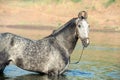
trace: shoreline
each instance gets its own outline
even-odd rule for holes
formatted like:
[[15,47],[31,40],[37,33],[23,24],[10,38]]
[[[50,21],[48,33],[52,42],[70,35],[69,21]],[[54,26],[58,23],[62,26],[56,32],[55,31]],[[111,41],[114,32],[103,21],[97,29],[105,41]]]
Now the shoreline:
[[[51,26],[37,25],[0,25],[0,28],[6,28],[19,29],[26,29],[29,30],[27,29],[32,30],[54,30],[58,27]],[[90,32],[103,32],[112,33],[110,32],[116,33],[120,33],[119,29],[118,31],[117,31],[113,29],[90,29]]]

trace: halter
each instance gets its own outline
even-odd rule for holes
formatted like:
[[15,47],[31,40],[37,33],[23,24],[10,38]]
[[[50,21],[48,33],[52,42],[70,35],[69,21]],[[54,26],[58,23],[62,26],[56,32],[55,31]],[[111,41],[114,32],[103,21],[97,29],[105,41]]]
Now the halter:
[[79,58],[76,62],[70,63],[71,64],[78,64],[80,61],[82,57],[85,46],[84,48],[83,46],[80,57]]
[[[79,35],[77,27],[76,28],[75,30],[76,34],[75,32],[76,36],[80,37],[81,41],[83,41],[87,39],[89,39],[89,37],[82,39]],[[80,20],[76,23],[76,27],[77,26]]]
[[[83,46],[80,57],[79,58],[76,62],[70,63],[71,64],[78,64],[80,61],[82,57],[84,49],[86,48]],[[78,31],[76,26],[75,32],[76,30],[76,35],[79,36]],[[80,40],[82,41],[82,42],[87,39],[89,39],[89,37],[85,38]],[[78,25],[78,24],[79,23],[75,24]],[[78,22],[79,22],[79,21],[78,20]]]

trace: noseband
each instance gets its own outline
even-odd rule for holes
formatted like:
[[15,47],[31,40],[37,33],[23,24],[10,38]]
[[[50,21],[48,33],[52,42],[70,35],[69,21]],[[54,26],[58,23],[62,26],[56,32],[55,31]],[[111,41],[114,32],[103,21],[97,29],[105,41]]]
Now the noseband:
[[84,41],[90,38],[88,36],[87,38],[81,39],[81,41]]
[[[77,28],[79,21],[78,22],[76,25],[76,30],[75,28],[76,36],[79,37],[78,29]],[[80,36],[81,41],[85,41],[85,40],[89,39],[89,37],[82,39]]]

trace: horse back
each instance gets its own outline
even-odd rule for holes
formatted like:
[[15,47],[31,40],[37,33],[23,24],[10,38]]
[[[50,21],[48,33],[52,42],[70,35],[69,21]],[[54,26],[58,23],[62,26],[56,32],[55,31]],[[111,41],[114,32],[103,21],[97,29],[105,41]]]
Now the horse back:
[[[33,41],[23,37],[21,37],[11,33],[1,33],[0,36],[0,53],[4,53],[5,56],[6,54],[9,55],[10,59],[12,57],[13,60],[15,56],[16,58],[17,54],[19,57],[20,53],[21,53],[25,50],[24,49],[29,42],[31,42]],[[14,57],[12,56],[10,55],[14,55]]]

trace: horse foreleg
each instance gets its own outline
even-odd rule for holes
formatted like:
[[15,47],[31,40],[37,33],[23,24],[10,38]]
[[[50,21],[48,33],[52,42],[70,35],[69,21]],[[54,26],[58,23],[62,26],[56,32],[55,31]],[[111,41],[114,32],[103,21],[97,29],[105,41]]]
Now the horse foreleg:
[[0,74],[2,74],[6,66],[4,64],[0,64]]
[[9,60],[3,63],[0,63],[0,74],[2,74],[6,66],[9,65],[9,64],[11,60]]
[[49,76],[55,76],[59,75],[59,73],[57,69],[51,69],[53,70],[49,70],[48,73]]

